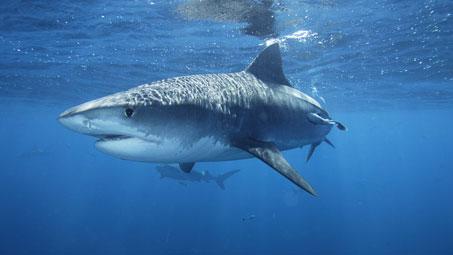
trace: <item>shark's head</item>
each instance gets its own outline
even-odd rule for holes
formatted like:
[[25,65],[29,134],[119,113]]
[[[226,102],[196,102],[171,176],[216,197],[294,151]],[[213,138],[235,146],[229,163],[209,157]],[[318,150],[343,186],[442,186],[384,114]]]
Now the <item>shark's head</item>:
[[140,156],[140,152],[145,150],[145,145],[148,150],[153,146],[157,146],[159,137],[155,134],[160,132],[162,120],[158,119],[159,116],[153,112],[154,108],[149,105],[150,101],[140,100],[131,91],[125,91],[81,104],[71,108],[61,113],[58,119],[60,123],[73,131],[98,138],[95,146],[100,150],[124,159],[141,160]]
[[84,134],[94,136],[100,138],[107,138],[135,136],[140,136],[141,134],[134,120],[140,115],[140,106],[126,99],[128,98],[120,93],[119,93],[113,95],[87,102],[69,109],[60,114],[58,119],[63,125],[72,130]]

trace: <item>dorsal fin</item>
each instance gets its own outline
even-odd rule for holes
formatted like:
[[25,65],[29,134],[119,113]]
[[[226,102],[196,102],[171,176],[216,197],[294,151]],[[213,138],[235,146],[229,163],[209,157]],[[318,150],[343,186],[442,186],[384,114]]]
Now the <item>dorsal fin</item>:
[[283,72],[281,55],[278,43],[274,43],[263,50],[246,69],[246,71],[252,74],[262,81],[267,82],[284,85],[291,86],[289,82],[286,78]]

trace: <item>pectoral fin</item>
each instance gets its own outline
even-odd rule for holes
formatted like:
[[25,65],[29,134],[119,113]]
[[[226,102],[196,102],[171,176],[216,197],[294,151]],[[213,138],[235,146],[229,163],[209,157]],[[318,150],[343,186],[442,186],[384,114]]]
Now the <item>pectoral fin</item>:
[[181,170],[187,173],[190,173],[192,169],[195,164],[195,162],[189,162],[187,163],[180,163],[179,166]]
[[273,143],[267,142],[258,141],[253,139],[246,139],[244,140],[236,141],[233,145],[238,148],[248,152],[258,158],[281,174],[292,182],[312,195],[316,195],[316,193],[309,183],[304,180],[295,169],[294,170],[291,166],[286,160],[278,149]]

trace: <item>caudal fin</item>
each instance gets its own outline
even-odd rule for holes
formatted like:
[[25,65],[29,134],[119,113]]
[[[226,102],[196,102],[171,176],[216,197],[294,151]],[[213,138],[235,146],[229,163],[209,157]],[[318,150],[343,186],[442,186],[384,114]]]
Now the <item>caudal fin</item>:
[[235,174],[241,170],[232,170],[234,171],[230,171],[218,176],[215,180],[215,181],[222,190],[225,190],[225,188],[224,184],[225,180]]

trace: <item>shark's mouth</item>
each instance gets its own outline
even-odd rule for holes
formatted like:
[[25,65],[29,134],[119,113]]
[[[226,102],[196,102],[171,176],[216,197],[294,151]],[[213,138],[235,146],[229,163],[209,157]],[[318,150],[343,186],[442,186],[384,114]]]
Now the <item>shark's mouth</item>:
[[121,141],[131,139],[136,139],[141,141],[142,142],[154,144],[161,144],[162,142],[158,139],[150,137],[147,137],[146,139],[133,136],[124,135],[110,134],[99,134],[93,136],[97,138],[97,141],[95,142],[110,142]]
[[109,134],[105,135],[99,135],[95,137],[98,137],[98,142],[101,141],[110,141],[121,140],[131,138],[130,136],[120,135]]

